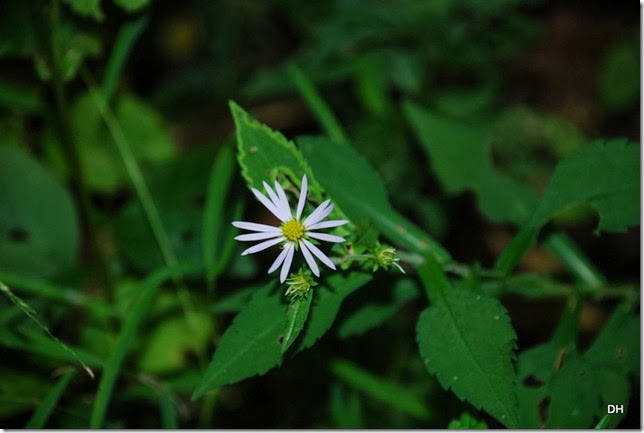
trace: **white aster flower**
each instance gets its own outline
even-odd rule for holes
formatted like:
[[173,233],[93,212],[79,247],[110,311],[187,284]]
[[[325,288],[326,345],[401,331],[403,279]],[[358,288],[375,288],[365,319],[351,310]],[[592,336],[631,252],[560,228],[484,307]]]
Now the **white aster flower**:
[[268,194],[268,198],[255,188],[251,189],[256,198],[273,214],[282,222],[279,226],[273,226],[249,222],[237,221],[231,223],[237,228],[249,230],[256,233],[238,235],[235,239],[241,241],[250,241],[265,240],[243,251],[241,255],[253,254],[277,244],[282,244],[282,250],[268,270],[269,275],[282,265],[279,282],[283,283],[286,279],[291,266],[295,250],[300,249],[308,265],[316,277],[320,275],[319,268],[313,256],[332,269],[337,269],[330,259],[308,239],[313,239],[336,243],[344,242],[345,238],[325,233],[320,233],[312,230],[336,227],[349,222],[345,220],[321,221],[332,212],[334,205],[328,200],[324,201],[305,219],[301,220],[302,213],[306,201],[308,181],[305,174],[302,179],[299,199],[295,215],[293,215],[286,195],[280,184],[275,181],[275,191],[264,181],[263,186]]

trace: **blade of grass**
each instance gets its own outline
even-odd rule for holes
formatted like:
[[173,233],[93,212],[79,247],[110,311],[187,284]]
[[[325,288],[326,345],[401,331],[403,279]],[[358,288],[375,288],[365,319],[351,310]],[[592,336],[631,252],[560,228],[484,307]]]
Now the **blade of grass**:
[[76,353],[55,336],[52,333],[36,316],[36,311],[20,298],[12,292],[10,288],[0,281],[0,291],[6,295],[10,300],[44,331],[66,351],[70,353],[80,364],[92,379],[94,379],[94,373],[80,358]]
[[328,105],[323,99],[310,80],[295,63],[289,63],[286,67],[286,72],[293,82],[315,116],[325,132],[332,140],[341,143],[348,143],[348,138],[343,128]]
[[48,282],[37,279],[25,277],[0,270],[0,280],[13,287],[18,288],[22,291],[51,300],[86,308],[94,317],[116,316],[116,312],[108,305],[98,298],[90,298],[80,291],[54,285]]
[[552,253],[581,281],[588,286],[594,289],[598,289],[606,285],[606,279],[596,268],[568,235],[562,232],[557,232],[550,235],[544,240],[544,244],[548,250]]
[[171,394],[170,394],[169,390],[164,388],[160,391],[159,398],[159,406],[161,417],[161,422],[162,428],[167,429],[177,429],[178,427],[174,405]]
[[161,269],[154,272],[141,282],[139,289],[141,296],[127,318],[118,337],[114,350],[105,365],[100,381],[90,419],[90,428],[95,429],[102,426],[111,395],[122,364],[134,340],[136,332],[161,284],[170,278],[174,278],[183,271],[187,270],[185,264]]
[[213,164],[208,185],[205,208],[203,215],[203,224],[202,237],[204,266],[206,271],[206,277],[209,289],[213,287],[213,283],[217,275],[217,252],[222,250],[220,243],[222,239],[221,234],[223,229],[224,205],[232,178],[235,161],[233,151],[229,145],[224,145],[220,150]]
[[369,373],[351,362],[344,360],[336,360],[332,362],[331,368],[335,375],[352,387],[363,392],[369,396],[403,412],[421,419],[428,419],[430,415],[425,403],[417,396],[411,393],[401,386],[386,381]]
[[106,67],[103,78],[102,93],[105,101],[110,101],[122,70],[128,56],[136,41],[143,31],[148,21],[148,16],[144,15],[134,21],[128,22],[122,26],[119,32],[111,54]]
[[595,429],[606,429],[610,421],[611,417],[609,414],[607,414],[603,416],[594,428]]
[[74,371],[70,371],[62,375],[51,392],[49,393],[38,407],[30,419],[25,426],[25,429],[42,429],[55,407],[62,394],[63,394],[69,384],[75,373]]

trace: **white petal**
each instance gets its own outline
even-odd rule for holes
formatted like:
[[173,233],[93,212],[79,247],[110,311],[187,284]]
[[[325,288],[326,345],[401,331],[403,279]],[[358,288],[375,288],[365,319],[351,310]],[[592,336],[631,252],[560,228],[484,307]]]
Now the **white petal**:
[[293,244],[288,242],[271,266],[268,271],[269,274],[273,272],[281,265],[285,258],[288,253],[288,249],[293,248]]
[[326,200],[321,204],[304,220],[302,224],[306,227],[310,224],[314,224],[320,221],[321,219],[317,219],[319,214],[326,210],[327,206],[331,205],[330,204],[330,200]]
[[275,193],[271,188],[269,184],[264,181],[263,184],[264,187],[276,209],[279,213],[279,218],[283,221],[288,218],[289,220],[290,214],[289,216],[290,211],[285,213],[279,197]]
[[304,206],[306,201],[308,182],[306,175],[304,173],[301,184],[301,189],[298,203],[296,213],[296,219],[299,221],[301,217]]
[[273,226],[268,225],[249,222],[239,221],[235,221],[231,223],[235,227],[248,230],[259,232],[265,232],[280,233],[282,232],[281,228]]
[[[333,210],[334,206],[333,204],[329,204],[326,208],[322,210],[314,217],[313,216],[314,213],[308,217],[308,224],[312,225],[317,223],[321,221],[329,215],[332,210]],[[305,227],[307,226],[306,222],[305,224],[304,223]]]
[[278,207],[281,205],[281,209],[282,209],[285,215],[287,221],[292,219],[292,214],[288,200],[285,193],[280,184],[276,180],[275,185],[276,191],[281,203]]
[[253,246],[247,249],[241,253],[242,257],[243,255],[252,254],[261,251],[279,243],[287,239],[281,235],[279,238],[273,239],[268,240]]
[[282,234],[271,232],[262,232],[258,233],[254,233],[238,235],[233,239],[240,241],[252,241],[261,240],[279,237]]
[[321,240],[329,242],[338,243],[345,242],[345,239],[339,236],[323,233],[315,233],[307,232],[307,235],[315,239]]
[[307,263],[312,271],[314,275],[319,277],[320,273],[319,274],[319,269],[314,259],[306,246],[303,242],[300,242],[299,245],[303,255]]
[[327,266],[335,270],[336,268],[335,266],[327,256],[320,250],[314,245],[307,240],[306,239],[302,239],[302,241],[315,256]]
[[286,279],[288,275],[292,263],[294,252],[294,244],[289,244],[290,248],[289,248],[280,273],[280,282],[283,283]]
[[258,200],[272,213],[279,219],[284,222],[286,222],[286,221],[281,215],[281,214],[272,202],[267,198],[260,192],[254,188],[251,188],[251,190]]
[[335,227],[343,225],[348,223],[350,221],[344,220],[328,220],[330,221],[325,221],[321,222],[311,225],[306,229],[310,230],[314,230],[318,229]]

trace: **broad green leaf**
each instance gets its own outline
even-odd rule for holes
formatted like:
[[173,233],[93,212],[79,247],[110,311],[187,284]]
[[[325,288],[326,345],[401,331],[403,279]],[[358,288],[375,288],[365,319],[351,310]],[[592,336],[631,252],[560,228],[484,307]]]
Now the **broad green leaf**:
[[423,399],[401,386],[382,379],[370,373],[351,362],[344,360],[336,360],[331,363],[331,368],[335,375],[352,387],[363,392],[370,397],[380,401],[398,410],[421,419],[426,419],[430,416],[426,404]]
[[313,295],[313,304],[309,319],[303,332],[302,341],[298,347],[298,351],[310,347],[320,338],[321,338],[332,325],[345,298],[353,292],[368,283],[373,277],[369,274],[357,272],[353,272],[347,276],[336,273],[328,277],[324,285],[320,285],[315,288]]
[[76,258],[79,242],[79,231],[77,215],[71,198],[67,190],[48,172],[36,161],[23,151],[15,147],[0,146],[0,267],[4,271],[26,276],[37,277],[52,276],[70,266]]
[[230,101],[229,105],[235,122],[238,151],[238,159],[242,175],[249,186],[263,190],[262,181],[274,180],[277,173],[284,173],[290,176],[292,180],[299,182],[303,174],[307,174],[310,189],[316,189],[316,183],[310,169],[301,154],[292,142],[286,139],[281,133],[274,131],[259,122],[234,102]]
[[282,361],[281,338],[284,329],[286,308],[281,290],[275,290],[275,285],[272,281],[255,294],[246,308],[239,313],[224,334],[202,379],[192,396],[193,400],[203,396],[206,392],[224,385],[234,383],[252,376],[264,374]]
[[485,421],[478,420],[471,415],[467,412],[463,412],[460,417],[451,421],[448,426],[448,429],[468,430],[473,429],[487,429],[488,427]]
[[[72,129],[79,148],[80,157],[86,173],[86,181],[89,187],[100,191],[111,192],[128,181],[126,170],[113,141],[104,124],[103,116],[89,93],[85,93],[78,98],[72,108]],[[176,155],[176,149],[172,138],[160,114],[147,104],[131,95],[124,94],[118,99],[115,112],[116,118],[122,130],[125,140],[131,144],[133,156],[140,162],[157,163],[168,161]]]
[[161,374],[185,368],[189,358],[187,355],[191,353],[200,353],[211,339],[214,329],[212,318],[204,313],[193,312],[190,319],[183,316],[163,319],[147,336],[139,360],[140,370],[155,374]]
[[585,356],[594,366],[610,368],[624,373],[639,374],[640,370],[640,317],[630,312],[625,305],[619,305],[589,349],[585,352]]
[[322,186],[354,224],[365,229],[371,224],[393,241],[421,254],[432,253],[441,261],[448,261],[449,255],[443,247],[416,226],[394,210],[389,203],[384,185],[369,163],[351,147],[345,144],[339,144],[323,137],[300,137],[298,143]]
[[594,417],[599,408],[600,400],[600,389],[597,382],[597,377],[592,369],[579,354],[573,352],[566,355],[563,367],[553,377],[548,386],[549,395],[548,418],[543,427],[561,429],[574,428],[579,429],[590,428],[593,424]]
[[237,313],[243,309],[247,305],[250,298],[256,291],[263,286],[253,286],[237,290],[229,295],[218,300],[214,304],[209,307],[209,311],[216,314],[233,312]]
[[285,353],[298,336],[303,328],[309,313],[312,297],[312,293],[308,292],[305,296],[294,299],[290,302],[286,312],[286,319],[282,343],[282,353]]
[[523,254],[532,244],[541,227],[559,211],[581,203],[587,203],[599,213],[599,223],[597,231],[624,231],[630,226],[638,225],[640,219],[639,206],[640,185],[639,162],[640,151],[639,144],[630,142],[625,139],[616,139],[611,141],[596,140],[579,148],[559,163],[551,177],[550,181],[538,206],[528,221],[524,224],[519,232],[502,253],[497,262],[497,268],[505,272],[511,271]]
[[232,151],[229,146],[224,145],[219,151],[217,156],[214,161],[210,174],[206,195],[205,209],[203,213],[202,232],[203,258],[207,282],[211,285],[216,277],[217,266],[224,241],[222,234],[224,226],[228,222],[224,220],[224,208],[233,173],[234,165],[234,157]]
[[98,21],[102,21],[104,19],[104,15],[101,6],[101,0],[64,0],[65,3],[68,4],[73,11],[78,14],[86,17],[90,17]]
[[43,400],[25,426],[25,429],[41,429],[43,428],[52,412],[55,408],[61,396],[64,392],[69,384],[75,373],[74,371],[70,371],[62,375],[54,387],[50,392]]
[[116,4],[126,11],[131,13],[139,10],[147,6],[150,2],[150,0],[114,0],[115,5]]
[[429,372],[436,375],[443,388],[452,390],[460,399],[469,401],[472,405],[489,413],[509,428],[519,427],[515,386],[516,377],[512,363],[516,337],[506,310],[497,300],[469,290],[453,287],[444,274],[438,263],[428,256],[426,265],[418,270],[432,303],[420,316],[417,326],[417,339],[422,357]]
[[392,290],[391,297],[386,304],[376,303],[369,303],[363,306],[352,314],[339,326],[338,335],[342,338],[348,338],[354,336],[360,335],[379,326],[391,317],[408,301],[418,296],[418,289],[412,280],[406,279],[396,281]]
[[622,420],[628,413],[630,397],[631,397],[631,386],[627,376],[623,373],[607,369],[598,369],[596,372],[596,379],[599,385],[602,402],[597,413],[599,415],[605,414],[609,404],[616,405],[622,405],[624,410],[623,413],[615,413],[611,415],[606,424],[606,428],[616,428]]
[[128,315],[119,334],[114,350],[105,365],[98,387],[90,418],[90,428],[100,428],[103,424],[104,419],[111,396],[122,365],[136,336],[137,329],[145,316],[154,298],[160,287],[167,279],[175,277],[182,272],[188,270],[185,266],[174,266],[176,267],[163,268],[150,274],[147,278],[140,283],[139,288],[140,296],[132,310]]
[[431,160],[431,168],[448,194],[457,194],[469,189],[475,192],[481,212],[492,221],[520,223],[529,217],[536,202],[536,195],[532,190],[498,171],[493,167],[487,129],[480,126],[458,123],[431,113],[408,101],[403,106],[404,112]]

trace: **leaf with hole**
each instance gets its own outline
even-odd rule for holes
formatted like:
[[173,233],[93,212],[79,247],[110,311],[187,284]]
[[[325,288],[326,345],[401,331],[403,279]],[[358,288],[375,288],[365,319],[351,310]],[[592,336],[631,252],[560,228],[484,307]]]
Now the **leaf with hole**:
[[74,204],[70,195],[60,182],[56,179],[28,154],[17,148],[0,146],[0,224],[0,267],[5,271],[31,277],[50,277],[74,264],[79,246],[79,225]]

